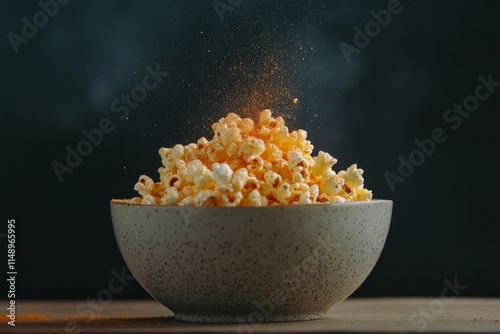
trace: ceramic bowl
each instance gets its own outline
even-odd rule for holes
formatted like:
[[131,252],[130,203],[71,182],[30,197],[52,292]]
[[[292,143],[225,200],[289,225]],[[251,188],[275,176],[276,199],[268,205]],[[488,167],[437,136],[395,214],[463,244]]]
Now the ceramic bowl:
[[308,320],[322,318],[328,309],[345,299],[359,287],[374,267],[381,253],[388,233],[392,210],[392,200],[373,200],[365,202],[261,207],[183,207],[111,203],[112,220],[117,242],[124,260],[134,277],[150,295],[172,311],[179,320],[202,322],[237,322],[241,323]]

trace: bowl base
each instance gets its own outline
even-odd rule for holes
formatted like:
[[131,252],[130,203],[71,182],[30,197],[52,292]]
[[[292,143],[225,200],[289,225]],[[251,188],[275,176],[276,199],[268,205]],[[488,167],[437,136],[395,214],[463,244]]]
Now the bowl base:
[[191,322],[218,323],[239,323],[243,325],[248,324],[254,324],[270,322],[281,322],[304,321],[323,319],[325,316],[326,311],[301,314],[284,314],[268,315],[265,317],[261,313],[254,311],[255,312],[243,315],[233,314],[195,314],[175,313],[174,315],[176,320]]

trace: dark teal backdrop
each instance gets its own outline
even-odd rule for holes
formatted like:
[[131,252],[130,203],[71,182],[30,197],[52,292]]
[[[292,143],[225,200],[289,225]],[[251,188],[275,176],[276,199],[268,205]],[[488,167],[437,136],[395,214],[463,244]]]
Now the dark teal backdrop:
[[[134,197],[133,186],[140,174],[154,175],[161,163],[157,153],[158,147],[191,142],[210,133],[198,124],[209,125],[223,115],[224,102],[238,78],[229,75],[231,65],[241,60],[259,67],[256,58],[267,51],[283,51],[287,72],[298,87],[299,106],[295,113],[297,126],[307,130],[316,150],[326,150],[339,159],[339,169],[355,163],[365,170],[366,186],[374,191],[374,197],[394,200],[394,212],[389,238],[376,268],[357,292],[356,296],[407,295],[439,295],[449,279],[468,286],[462,294],[472,296],[500,296],[499,187],[500,38],[499,2],[489,1],[302,1],[211,1],[58,1],[2,1],[0,13],[1,118],[2,234],[7,230],[7,219],[15,218],[17,226],[18,298],[92,298],[109,283],[113,270],[120,271],[124,265],[114,239],[108,203],[112,197]],[[148,295],[133,281],[116,298],[143,298]],[[87,156],[65,161],[69,149]],[[1,235],[0,249],[6,254],[5,234]]]

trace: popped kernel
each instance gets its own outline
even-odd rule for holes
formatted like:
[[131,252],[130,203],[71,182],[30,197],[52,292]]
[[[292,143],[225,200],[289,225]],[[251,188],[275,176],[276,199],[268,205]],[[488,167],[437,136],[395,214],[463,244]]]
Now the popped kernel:
[[276,198],[279,202],[281,204],[288,204],[288,202],[287,200],[292,194],[290,190],[291,187],[289,183],[287,182],[283,182],[279,187],[276,192]]
[[180,175],[178,174],[171,174],[166,180],[166,185],[168,185],[170,187],[180,188],[182,184],[182,179]]
[[152,190],[154,185],[154,181],[152,179],[145,175],[141,175],[138,182],[135,184],[134,189],[136,191],[142,196],[145,196],[150,194]]
[[329,154],[325,152],[321,151],[319,151],[317,156],[313,158],[314,162],[314,165],[313,170],[315,174],[320,175],[326,170],[331,169],[332,166],[337,163],[337,159],[334,158]]
[[233,185],[221,185],[217,190],[220,195],[223,205],[221,206],[238,206],[238,205],[241,201],[243,199],[243,195],[241,191],[237,191],[231,186]]
[[260,184],[259,180],[255,177],[249,177],[247,178],[246,178],[245,182],[242,188],[243,188],[244,191],[259,189],[260,188]]
[[200,150],[208,148],[209,142],[205,137],[201,137],[197,142],[197,148]]
[[240,133],[243,135],[250,133],[253,129],[254,128],[254,124],[253,120],[249,118],[246,118],[237,124],[240,129]]
[[282,181],[282,179],[280,175],[271,170],[268,170],[264,175],[265,183],[271,187],[273,188],[277,188]]
[[252,155],[246,160],[247,164],[247,169],[250,171],[259,171],[263,169],[264,167],[264,163],[263,159],[259,156],[254,154],[255,155]]
[[226,150],[226,153],[229,158],[233,157],[234,156],[237,154],[239,148],[237,144],[235,143],[231,143]]
[[248,170],[244,168],[242,168],[237,170],[237,171],[233,173],[232,183],[236,190],[240,190],[245,186],[247,178],[249,177]]
[[324,174],[323,175],[323,179],[321,183],[320,184],[320,190],[330,196],[336,195],[337,194],[345,188],[343,188],[345,181],[341,176],[340,176],[331,170],[326,170]]
[[353,164],[344,171],[339,172],[339,176],[343,178],[345,180],[345,184],[351,188],[356,188],[363,185],[364,180],[362,176],[362,175],[364,171],[361,169],[357,169],[357,165]]
[[184,148],[182,145],[178,144],[174,146],[171,151],[171,154],[175,161],[176,160],[182,158],[182,157],[184,154]]
[[125,201],[129,203],[152,205],[209,206],[258,206],[368,201],[372,199],[372,192],[364,188],[363,170],[353,164],[347,170],[336,172],[331,169],[337,163],[337,159],[320,150],[316,156],[311,156],[314,147],[307,138],[307,132],[303,130],[289,131],[282,117],[272,117],[271,111],[267,109],[260,113],[257,124],[250,118],[241,118],[232,112],[212,125],[213,135],[211,141],[203,137],[193,143],[184,146],[179,144],[169,148],[159,148],[159,153],[163,167],[159,168],[160,181],[156,183],[146,175],[141,175],[133,188],[141,195]]
[[214,206],[216,202],[215,200],[216,196],[216,195],[215,191],[211,190],[201,190],[196,196],[195,200],[195,204],[198,206]]
[[220,163],[213,163],[212,168],[213,170],[213,174],[215,182],[219,185],[223,185],[229,183],[230,180],[233,173],[233,172],[229,165],[226,163],[218,164]]
[[165,194],[161,197],[160,203],[163,205],[171,205],[176,204],[179,200],[179,195],[178,191],[176,187],[170,187],[165,190]]
[[256,155],[260,156],[265,150],[265,144],[263,140],[258,138],[247,138],[239,149],[238,152],[238,157],[240,157],[246,160],[252,155]]
[[257,189],[253,189],[248,195],[248,205],[251,206],[265,206],[267,205],[267,201],[266,197],[262,196],[261,195]]
[[149,205],[156,204],[155,199],[156,198],[152,196],[148,194],[148,195],[143,196],[141,203],[142,204]]
[[259,116],[259,123],[264,124],[266,124],[269,119],[270,119],[272,114],[271,110],[267,109],[266,109],[262,111]]

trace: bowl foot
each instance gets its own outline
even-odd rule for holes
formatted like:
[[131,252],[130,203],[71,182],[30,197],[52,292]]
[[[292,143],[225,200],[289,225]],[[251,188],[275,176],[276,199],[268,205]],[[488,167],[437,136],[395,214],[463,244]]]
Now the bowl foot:
[[265,318],[263,314],[255,311],[252,313],[242,315],[238,314],[196,314],[176,313],[174,314],[176,319],[181,321],[194,322],[217,323],[239,323],[242,325],[249,325],[267,322],[282,322],[305,321],[321,319],[325,317],[325,312],[319,312],[299,314],[285,314],[267,315]]

